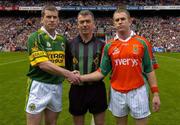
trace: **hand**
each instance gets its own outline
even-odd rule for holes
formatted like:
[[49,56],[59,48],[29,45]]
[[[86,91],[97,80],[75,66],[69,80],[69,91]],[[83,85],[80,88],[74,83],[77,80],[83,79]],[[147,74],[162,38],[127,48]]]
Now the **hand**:
[[74,70],[73,72],[72,70],[72,73],[80,75],[80,72],[78,70]]
[[77,84],[81,83],[80,76],[80,75],[79,71],[75,71],[77,70],[70,72],[69,73],[67,77],[68,82],[72,84]]
[[154,94],[153,96],[152,105],[152,109],[154,112],[158,112],[160,109],[160,99],[158,94]]

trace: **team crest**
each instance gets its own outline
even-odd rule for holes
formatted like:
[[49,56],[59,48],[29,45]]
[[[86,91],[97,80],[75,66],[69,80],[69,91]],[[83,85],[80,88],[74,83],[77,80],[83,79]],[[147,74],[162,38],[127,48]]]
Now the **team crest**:
[[46,42],[47,47],[50,48],[51,46],[52,45],[48,42]]
[[65,49],[65,45],[62,41],[61,46],[61,47],[64,51]]
[[77,61],[76,57],[73,57],[73,64],[76,64],[74,65],[78,64],[78,59]]
[[138,47],[138,46],[139,45],[135,44],[133,46],[133,52],[134,54],[138,54],[138,50],[139,52]]
[[29,108],[30,111],[34,111],[36,108],[35,104],[33,103],[31,103],[28,108]]

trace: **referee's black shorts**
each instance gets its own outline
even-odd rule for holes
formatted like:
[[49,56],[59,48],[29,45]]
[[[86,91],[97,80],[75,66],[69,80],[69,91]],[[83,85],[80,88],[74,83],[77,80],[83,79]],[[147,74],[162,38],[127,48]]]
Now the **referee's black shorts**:
[[103,112],[107,109],[107,97],[106,93],[105,84],[101,81],[90,84],[86,84],[79,86],[81,85],[71,85],[70,91],[69,94],[69,111],[72,115],[76,116],[81,115],[83,115],[88,111],[93,114],[97,114]]

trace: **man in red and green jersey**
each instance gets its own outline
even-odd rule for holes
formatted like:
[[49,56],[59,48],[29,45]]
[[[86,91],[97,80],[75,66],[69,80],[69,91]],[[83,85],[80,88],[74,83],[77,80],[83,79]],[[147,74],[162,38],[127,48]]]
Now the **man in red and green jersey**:
[[105,45],[101,62],[99,70],[95,72],[90,74],[84,75],[80,77],[82,81],[95,81],[101,79],[105,76],[112,70],[111,79],[110,84],[111,82],[111,96],[109,109],[111,110],[113,115],[115,116],[117,121],[117,125],[127,125],[127,117],[129,113],[135,119],[136,125],[147,125],[147,119],[150,114],[149,105],[148,94],[146,90],[145,81],[143,73],[147,75],[149,85],[153,94],[153,110],[158,111],[160,107],[160,99],[158,93],[158,88],[155,73],[153,69],[150,55],[148,51],[148,47],[145,41],[139,37],[135,36],[134,32],[130,29],[131,21],[130,15],[128,11],[124,9],[117,9],[113,16],[114,27],[116,28],[116,35],[114,39]]

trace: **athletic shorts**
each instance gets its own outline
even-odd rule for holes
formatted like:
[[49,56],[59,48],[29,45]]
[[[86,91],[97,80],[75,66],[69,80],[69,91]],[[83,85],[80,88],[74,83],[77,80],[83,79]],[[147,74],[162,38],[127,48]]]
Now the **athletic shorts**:
[[62,84],[49,84],[33,80],[32,80],[30,84],[29,93],[28,91],[26,106],[26,112],[32,114],[37,114],[41,112],[46,108],[54,112],[60,112],[62,109],[62,98]]
[[127,116],[129,112],[133,118],[138,119],[144,118],[150,115],[149,103],[149,99],[146,87],[145,85],[144,85],[139,88],[133,90],[127,93],[122,93],[115,90],[111,87],[110,102],[109,106],[109,110],[111,111],[114,116],[119,117]]
[[107,97],[106,93],[105,84],[102,82],[96,82],[96,83],[89,85],[85,84],[85,85],[78,86],[80,85],[71,85],[71,86],[69,94],[69,103],[70,101],[69,107],[69,111],[72,115],[76,116],[83,115],[88,111],[93,114],[97,114],[103,112],[107,109]]

